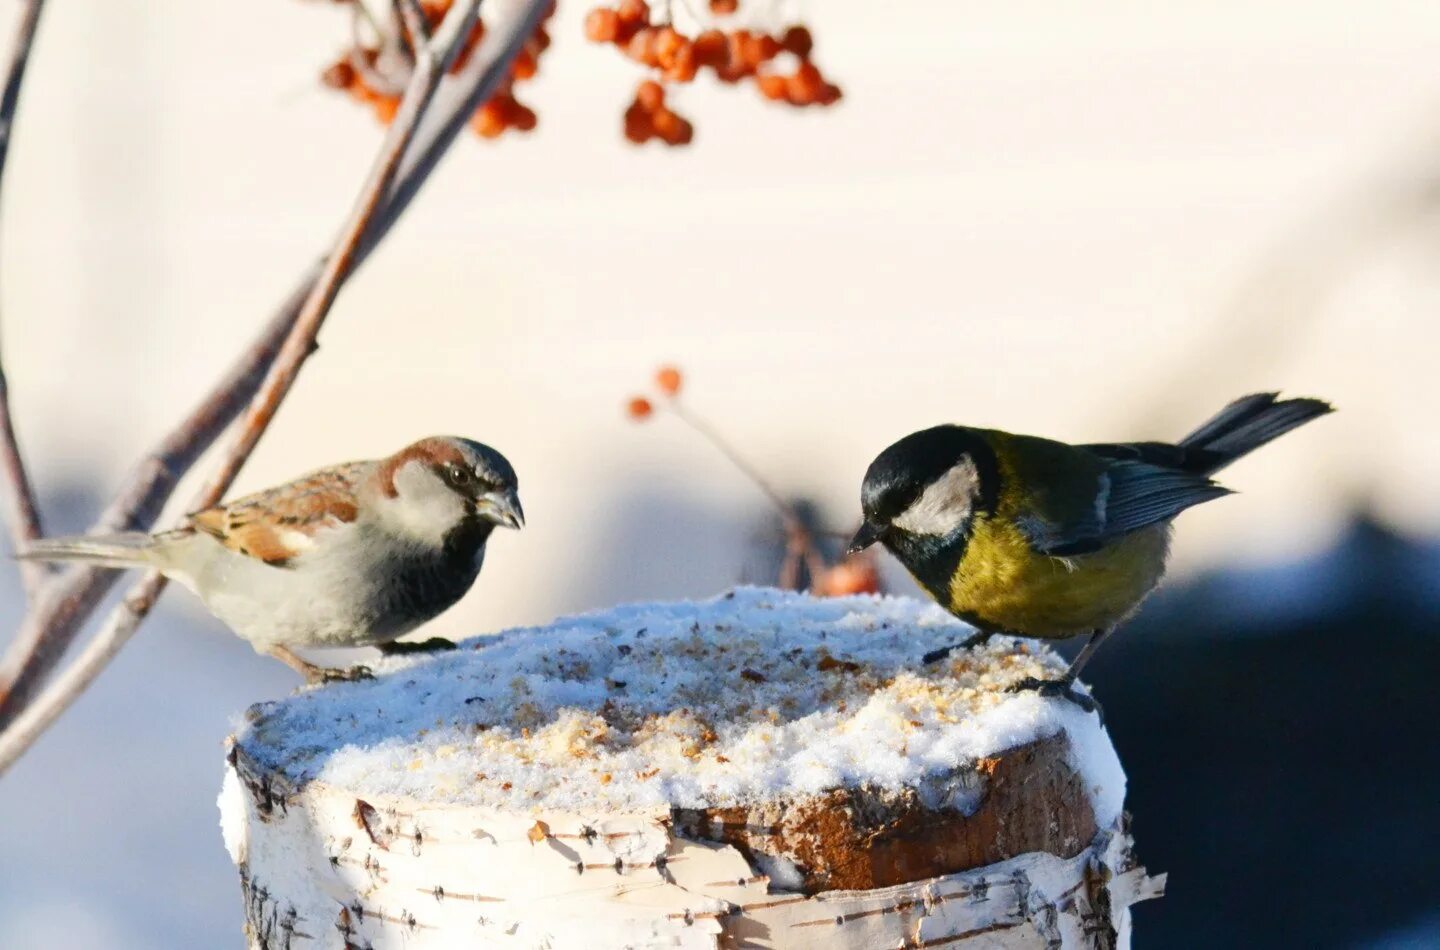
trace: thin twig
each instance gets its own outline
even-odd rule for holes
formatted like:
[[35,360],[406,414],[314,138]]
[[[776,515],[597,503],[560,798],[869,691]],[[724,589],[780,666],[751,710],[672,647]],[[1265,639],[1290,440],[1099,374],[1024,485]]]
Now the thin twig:
[[678,399],[672,397],[667,404],[677,417],[707,440],[762,491],[773,505],[785,528],[787,542],[785,559],[782,563],[779,580],[781,588],[800,589],[798,565],[803,561],[812,586],[817,582],[827,565],[814,543],[814,536],[791,504],[787,502],[759,471],[752,466],[723,436],[706,421],[688,411]]
[[404,24],[409,37],[409,46],[412,50],[429,45],[431,37],[428,20],[418,0],[395,0],[395,4],[399,9],[400,16]]
[[756,469],[716,430],[707,422],[691,413],[677,400],[672,399],[669,404],[671,410],[676,416],[710,442],[737,468],[759,488],[771,502],[789,531],[808,532],[798,514],[769,483],[767,479]]
[[[362,244],[395,179],[401,161],[448,65],[453,61],[475,21],[479,0],[453,6],[429,48],[417,55],[416,68],[382,149],[355,207],[267,375],[221,465],[192,504],[191,510],[206,508],[219,501],[258,442],[315,346],[316,337],[344,280],[360,257]],[[0,773],[4,772],[93,681],[130,638],[163,591],[166,580],[153,571],[145,576],[107,618],[101,630],[69,667],[0,734]],[[435,47],[443,48],[443,55],[435,56]]]
[[[5,516],[16,549],[41,536],[42,529],[35,495],[24,464],[10,408],[7,379],[0,358],[0,493],[4,498]],[[22,85],[45,0],[28,0],[23,9],[3,89],[0,93],[0,181],[3,176]],[[29,561],[20,563],[21,576],[27,594],[33,599],[51,572],[44,564]]]

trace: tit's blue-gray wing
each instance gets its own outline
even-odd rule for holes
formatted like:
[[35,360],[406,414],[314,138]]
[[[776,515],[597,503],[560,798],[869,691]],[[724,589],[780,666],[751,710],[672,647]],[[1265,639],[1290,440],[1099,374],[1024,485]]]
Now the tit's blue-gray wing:
[[1227,495],[1230,491],[1202,475],[1134,459],[1109,458],[1095,480],[1093,503],[1088,507],[1070,506],[1068,511],[1037,511],[1032,518],[1020,522],[1033,547],[1041,553],[1061,557],[1092,553],[1134,532],[1172,519],[1185,509]]

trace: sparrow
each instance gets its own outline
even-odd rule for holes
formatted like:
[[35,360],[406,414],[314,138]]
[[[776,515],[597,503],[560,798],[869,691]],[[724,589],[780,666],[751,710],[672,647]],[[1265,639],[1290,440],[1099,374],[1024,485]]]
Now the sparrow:
[[20,557],[50,561],[82,561],[120,569],[155,569],[193,591],[214,615],[258,650],[284,661],[311,682],[369,676],[364,666],[346,671],[317,666],[296,655],[291,648],[377,646],[385,653],[454,646],[439,637],[422,644],[399,644],[394,641],[454,605],[471,588],[481,569],[488,539],[496,526],[519,529],[524,522],[515,472],[505,457],[491,447],[459,437],[431,437],[420,440],[383,459],[340,464],[314,471],[286,484],[189,515],[181,527],[155,534],[134,533],[42,539],[21,552]]
[[1308,398],[1280,400],[1275,392],[1239,398],[1179,442],[1072,444],[989,429],[946,424],[910,434],[882,451],[866,471],[861,492],[863,522],[849,549],[853,554],[878,542],[894,555],[933,599],[978,631],[963,642],[924,655],[925,663],[983,643],[996,633],[1056,640],[1088,633],[1089,639],[1060,680],[1025,679],[1015,687],[1067,698],[1089,711],[1099,709],[1089,696],[1074,689],[1076,677],[1109,634],[1136,611],[1164,574],[1173,520],[1184,509],[1231,494],[1209,476],[1292,429],[1334,410],[1326,402]]

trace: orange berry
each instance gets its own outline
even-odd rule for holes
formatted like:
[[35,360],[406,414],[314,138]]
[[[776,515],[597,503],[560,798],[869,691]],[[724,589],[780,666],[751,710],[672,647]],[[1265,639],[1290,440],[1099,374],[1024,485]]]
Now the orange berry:
[[521,103],[512,101],[513,105],[507,117],[511,126],[521,132],[529,132],[534,130],[538,123],[538,118],[533,110]]
[[744,68],[730,63],[715,67],[715,74],[718,80],[727,84],[734,84],[749,76],[750,72]]
[[694,39],[693,46],[697,65],[715,67],[723,64],[728,61],[729,55],[727,36],[718,30],[711,29],[702,32]]
[[744,53],[745,61],[754,68],[776,57],[781,50],[780,43],[768,34],[750,35],[744,46]]
[[881,592],[880,578],[872,559],[854,556],[820,572],[812,581],[812,592],[820,596],[833,597],[860,594],[875,594]]
[[667,68],[674,62],[674,57],[680,48],[688,41],[671,26],[666,26],[657,31],[655,41],[655,53],[658,65],[663,68]]
[[624,115],[624,134],[627,140],[635,144],[643,144],[654,136],[654,131],[651,114],[638,104],[634,103],[626,111]]
[[655,375],[655,383],[660,390],[669,395],[676,395],[680,391],[683,380],[682,373],[674,366],[662,366]]
[[829,106],[841,100],[843,93],[840,87],[829,83],[824,83],[820,89],[816,97],[815,101],[822,106]]
[[729,65],[733,68],[745,69],[748,65],[745,54],[751,37],[750,31],[741,29],[733,32],[728,36]]
[[634,101],[648,113],[654,113],[663,108],[665,99],[665,91],[660,84],[651,80],[646,80],[641,83],[637,89]]
[[348,61],[342,59],[334,63],[322,73],[321,78],[322,83],[331,88],[342,90],[349,89],[356,81],[357,77],[355,69]]
[[387,96],[376,99],[372,107],[378,119],[384,124],[388,125],[393,121],[398,112],[401,97],[395,96]]
[[787,79],[787,97],[791,103],[798,105],[807,105],[816,102],[825,84],[818,69],[808,62],[802,64],[797,73]]
[[517,80],[523,81],[533,78],[538,69],[538,61],[527,45],[516,57],[512,64],[511,71],[512,76]]
[[757,77],[757,86],[762,95],[766,98],[775,101],[787,99],[787,81],[785,77],[779,75],[769,74]]
[[657,30],[646,27],[637,31],[626,46],[626,55],[637,62],[647,66],[653,66],[658,65],[655,49]]
[[639,421],[646,419],[653,413],[653,407],[649,400],[642,397],[634,397],[628,403],[626,409],[627,414],[632,420]]
[[621,0],[616,10],[619,20],[624,23],[647,25],[649,21],[650,11],[647,3],[642,0]]
[[738,8],[738,0],[709,0],[709,8],[712,14],[719,15],[730,15],[735,13]]
[[593,42],[602,43],[610,43],[615,41],[619,35],[620,29],[620,19],[616,11],[604,7],[591,10],[585,21],[585,30],[587,38]]
[[665,69],[666,78],[675,82],[687,83],[693,81],[698,73],[698,64],[695,57],[693,44],[687,42],[676,54],[671,65]]
[[655,134],[671,146],[688,144],[693,138],[693,126],[688,121],[669,109],[663,109],[653,115],[652,120],[654,126]]
[[654,112],[651,118],[656,134],[663,139],[667,139],[677,134],[679,129],[680,117],[671,110],[663,108]]
[[496,98],[481,106],[472,117],[471,124],[472,129],[479,135],[485,138],[496,138],[503,134],[508,125],[505,116],[504,106]]
[[808,59],[813,49],[813,38],[809,30],[803,26],[798,25],[790,27],[784,34],[780,44],[784,49],[803,59]]

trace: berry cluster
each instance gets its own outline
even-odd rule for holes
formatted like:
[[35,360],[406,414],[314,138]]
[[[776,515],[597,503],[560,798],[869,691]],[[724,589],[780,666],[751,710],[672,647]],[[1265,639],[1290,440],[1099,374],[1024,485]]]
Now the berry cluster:
[[[358,40],[322,73],[322,82],[371,107],[380,122],[388,124],[394,119],[413,64],[413,40],[400,17],[392,14],[388,22],[377,22],[362,0],[337,0],[353,8],[354,15],[370,23],[377,38],[364,43]],[[554,12],[553,3],[511,66],[510,72],[490,100],[481,105],[472,117],[471,128],[482,138],[496,138],[511,129],[526,133],[536,127],[537,117],[534,111],[515,98],[514,84],[531,79],[537,74],[540,57],[551,44],[545,23]],[[454,73],[462,70],[485,35],[485,23],[478,19],[450,71]],[[421,8],[432,29],[443,20],[454,0],[422,0]]]
[[645,80],[639,85],[634,99],[624,114],[624,135],[630,141],[640,145],[654,137],[671,146],[688,144],[693,138],[694,131],[692,123],[666,106],[664,87],[652,80]]
[[[620,0],[617,7],[598,7],[590,11],[585,22],[586,37],[593,42],[613,45],[635,62],[658,71],[662,80],[687,84],[708,68],[721,83],[736,84],[750,80],[764,98],[798,107],[831,105],[841,99],[841,89],[827,80],[812,60],[814,44],[810,31],[803,26],[792,26],[779,35],[739,28],[727,31],[715,28],[704,29],[691,38],[669,23],[651,25],[651,12],[645,0]],[[688,144],[694,131],[687,122],[665,109],[662,89],[658,109],[648,109],[642,101],[655,101],[654,82],[643,82],[625,116],[625,136],[636,143],[656,138],[670,145]],[[709,7],[713,14],[727,16],[738,12],[739,0],[711,0]],[[783,53],[795,63],[789,72],[777,64]],[[659,127],[667,124],[686,132],[665,135]]]

